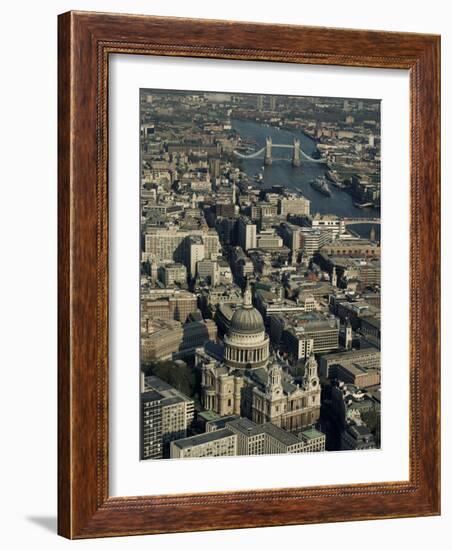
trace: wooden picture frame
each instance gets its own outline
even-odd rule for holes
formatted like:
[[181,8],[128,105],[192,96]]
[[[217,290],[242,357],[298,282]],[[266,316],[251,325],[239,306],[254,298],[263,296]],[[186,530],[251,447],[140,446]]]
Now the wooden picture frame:
[[[59,224],[58,265],[59,314],[58,319],[58,390],[59,408],[58,533],[69,538],[79,538],[253,527],[433,515],[440,514],[440,197],[440,37],[432,35],[278,25],[81,12],[70,12],[59,16],[58,193]],[[109,55],[114,53],[250,60],[359,67],[407,69],[410,74],[411,142],[410,147],[411,181],[410,276],[410,481],[217,493],[135,497],[110,497],[108,489],[108,78]]]

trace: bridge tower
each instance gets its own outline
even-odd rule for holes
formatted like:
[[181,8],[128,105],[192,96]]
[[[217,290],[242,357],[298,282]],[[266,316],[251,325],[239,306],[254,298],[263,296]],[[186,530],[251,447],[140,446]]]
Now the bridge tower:
[[272,138],[270,137],[266,137],[265,151],[264,156],[264,165],[271,165],[272,163]]
[[301,162],[300,153],[300,140],[296,138],[294,138],[293,145],[293,151],[292,164],[295,168],[296,167],[300,166]]

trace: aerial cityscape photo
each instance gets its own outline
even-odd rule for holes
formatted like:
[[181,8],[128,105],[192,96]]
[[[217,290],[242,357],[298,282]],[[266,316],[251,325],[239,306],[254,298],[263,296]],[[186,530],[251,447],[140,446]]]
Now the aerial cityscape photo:
[[380,448],[381,367],[380,362],[380,101],[366,99],[140,89],[140,213],[141,217],[140,298],[140,459],[193,458],[376,449]]

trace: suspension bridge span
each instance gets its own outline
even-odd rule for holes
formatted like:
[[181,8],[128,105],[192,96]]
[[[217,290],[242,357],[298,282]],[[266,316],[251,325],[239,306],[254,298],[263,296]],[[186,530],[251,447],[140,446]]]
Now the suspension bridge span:
[[304,152],[301,147],[299,139],[295,138],[293,144],[281,144],[273,143],[271,138],[267,136],[265,146],[258,150],[249,154],[245,154],[238,151],[233,152],[238,158],[249,159],[259,158],[263,155],[265,165],[271,165],[273,160],[273,149],[292,149],[292,164],[295,166],[300,166],[301,162],[301,157],[303,157],[306,161],[321,164],[325,164],[325,159],[315,159]]

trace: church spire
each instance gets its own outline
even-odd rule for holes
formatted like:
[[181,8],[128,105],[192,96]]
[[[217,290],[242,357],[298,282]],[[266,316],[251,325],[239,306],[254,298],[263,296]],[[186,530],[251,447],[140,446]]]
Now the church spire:
[[336,268],[337,267],[333,266],[332,274],[331,278],[331,282],[332,286],[337,287],[337,275]]

